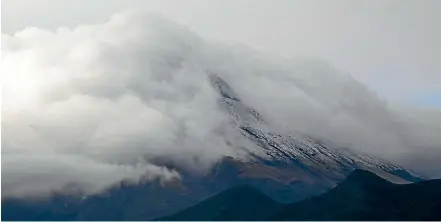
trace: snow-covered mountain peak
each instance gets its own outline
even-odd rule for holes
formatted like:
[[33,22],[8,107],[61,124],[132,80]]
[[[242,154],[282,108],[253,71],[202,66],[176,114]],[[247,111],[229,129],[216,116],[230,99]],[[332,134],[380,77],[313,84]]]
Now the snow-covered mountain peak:
[[236,125],[260,125],[265,122],[261,114],[251,107],[244,103],[228,83],[218,76],[214,74],[210,74],[209,78],[214,88],[219,92],[220,98],[220,106],[225,110],[232,116],[235,121]]
[[271,124],[266,122],[264,117],[256,110],[245,102],[240,97],[228,83],[220,77],[212,73],[209,78],[214,88],[219,92],[220,98],[220,107],[228,113],[232,118],[232,127],[236,129],[241,135],[251,142],[252,147],[248,147],[249,152],[266,160],[290,164],[300,168],[321,179],[334,181],[342,179],[350,172],[355,169],[367,169],[385,175],[390,175],[391,179],[397,176],[405,180],[412,181],[422,180],[422,177],[409,172],[401,167],[383,160],[346,149],[341,149],[330,143],[326,143],[304,135],[298,134],[294,135],[287,132],[278,132]]

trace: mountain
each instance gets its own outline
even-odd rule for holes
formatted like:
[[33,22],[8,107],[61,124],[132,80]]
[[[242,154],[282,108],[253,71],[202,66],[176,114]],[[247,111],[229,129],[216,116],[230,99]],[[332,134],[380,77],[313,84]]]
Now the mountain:
[[286,205],[281,211],[266,219],[279,221],[294,220],[441,220],[441,180],[433,180],[401,185],[392,183],[368,171],[356,170],[340,185],[323,195],[300,202]]
[[226,81],[216,75],[212,74],[210,80],[215,88],[219,91],[220,96],[220,106],[229,113],[232,118],[231,125],[236,130],[244,137],[252,142],[252,146],[244,148],[255,157],[253,161],[267,165],[272,165],[276,163],[279,165],[287,165],[291,168],[290,171],[297,169],[295,175],[300,176],[301,175],[306,178],[290,178],[295,181],[300,182],[327,184],[333,186],[345,178],[349,173],[355,169],[366,169],[379,172],[390,180],[396,180],[401,177],[402,182],[409,181],[418,181],[424,178],[410,172],[399,166],[377,158],[362,154],[346,149],[335,147],[328,142],[322,141],[300,134],[294,135],[287,133],[279,132],[269,123],[265,119],[259,112],[242,101]]
[[256,189],[250,186],[238,186],[226,190],[195,205],[187,209],[170,216],[164,217],[157,220],[166,221],[173,221],[177,220],[182,221],[192,221],[196,220],[201,221],[227,221],[260,220],[274,214],[283,205],[275,201]]
[[117,184],[102,193],[88,196],[70,195],[55,193],[49,197],[37,199],[21,198],[2,198],[2,219],[9,220],[148,220],[170,214],[186,208],[225,189],[240,185],[249,185],[255,187],[270,197],[280,202],[285,203],[302,200],[325,192],[334,187],[346,178],[349,173],[356,169],[363,169],[371,171],[391,181],[402,183],[408,183],[425,179],[399,166],[380,159],[338,147],[328,142],[318,140],[305,135],[280,132],[255,109],[245,102],[241,98],[226,81],[217,75],[211,73],[207,78],[219,95],[219,106],[230,119],[219,131],[224,137],[226,143],[237,150],[237,154],[221,158],[208,171],[197,172],[184,168],[166,157],[156,160],[155,165],[172,168],[181,174],[180,180],[166,183],[159,181],[150,181],[137,184]]
[[403,185],[392,183],[371,172],[362,170],[355,170],[344,182],[330,191],[317,197],[291,204],[281,204],[272,200],[254,188],[247,186],[235,187],[220,193],[176,214],[158,219],[166,221],[198,221],[202,220],[259,221],[267,220],[272,221],[283,221],[314,220],[318,221],[329,220],[335,221],[340,220],[441,220],[441,180],[432,180]]

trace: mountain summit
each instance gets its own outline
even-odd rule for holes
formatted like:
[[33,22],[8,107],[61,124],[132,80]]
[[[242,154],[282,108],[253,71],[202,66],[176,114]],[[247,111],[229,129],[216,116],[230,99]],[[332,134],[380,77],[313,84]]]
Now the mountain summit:
[[248,151],[256,157],[256,162],[276,162],[280,164],[286,164],[299,169],[310,176],[322,183],[326,181],[333,183],[346,177],[348,173],[356,169],[364,169],[373,171],[386,177],[392,179],[397,177],[407,181],[418,181],[423,178],[410,172],[399,166],[380,159],[345,149],[335,148],[325,143],[307,136],[301,135],[294,135],[277,131],[271,124],[266,122],[264,117],[256,110],[241,99],[228,83],[218,76],[211,74],[210,79],[215,89],[217,89],[220,95],[220,104],[225,111],[230,115],[233,120],[232,125],[239,133],[249,140],[252,144]]

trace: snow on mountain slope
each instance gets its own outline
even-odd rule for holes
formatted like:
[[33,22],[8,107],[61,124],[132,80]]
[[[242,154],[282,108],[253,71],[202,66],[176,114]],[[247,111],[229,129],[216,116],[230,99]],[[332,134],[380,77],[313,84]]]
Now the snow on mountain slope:
[[220,104],[232,117],[231,125],[236,128],[242,135],[250,140],[255,145],[260,148],[250,147],[246,147],[255,155],[266,160],[280,162],[295,165],[315,175],[322,180],[334,182],[341,180],[350,172],[355,169],[367,169],[397,181],[397,177],[406,181],[417,181],[423,178],[410,172],[399,166],[380,159],[357,153],[348,149],[340,148],[333,148],[333,145],[328,142],[319,141],[299,133],[295,135],[277,132],[272,129],[271,124],[266,122],[262,115],[258,111],[244,103],[227,82],[215,74],[211,74],[209,78],[212,84],[218,91],[220,95]]

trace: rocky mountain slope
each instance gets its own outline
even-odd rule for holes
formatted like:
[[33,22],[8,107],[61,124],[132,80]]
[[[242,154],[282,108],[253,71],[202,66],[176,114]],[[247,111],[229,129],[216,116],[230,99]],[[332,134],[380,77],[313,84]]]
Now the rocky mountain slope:
[[301,135],[293,135],[280,133],[273,130],[270,124],[266,123],[264,117],[257,111],[251,107],[247,106],[226,82],[216,75],[211,75],[210,78],[213,85],[219,92],[221,96],[221,106],[233,117],[232,125],[245,137],[252,141],[254,146],[249,151],[254,156],[258,156],[267,161],[290,164],[300,169],[306,174],[313,176],[316,179],[320,179],[322,184],[326,182],[333,184],[344,177],[347,173],[359,168],[367,169],[379,172],[390,180],[398,180],[402,179],[402,182],[409,181],[416,181],[422,178],[406,170],[399,166],[380,159],[361,154],[345,149],[334,148],[322,141],[315,140],[307,136]]

